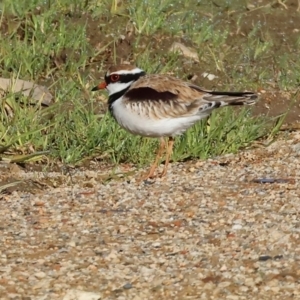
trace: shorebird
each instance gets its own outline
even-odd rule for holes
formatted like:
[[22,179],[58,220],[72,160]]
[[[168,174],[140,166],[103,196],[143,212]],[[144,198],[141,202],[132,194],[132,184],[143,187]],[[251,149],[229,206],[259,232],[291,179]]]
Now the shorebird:
[[[196,122],[209,116],[213,110],[224,106],[251,105],[255,103],[257,99],[257,94],[250,92],[229,92],[209,91],[193,84],[168,75],[158,74],[147,74],[141,69],[135,66],[124,64],[110,67],[104,77],[104,81],[92,89],[92,91],[107,89],[109,94],[108,101],[109,111],[121,127],[133,134],[147,137],[160,138],[160,143],[155,160],[144,179],[155,177],[155,170],[166,148],[166,156],[164,168],[160,175],[161,177],[166,175],[169,162],[173,147],[175,137],[183,133]],[[166,136],[168,139],[167,147],[165,141]]]

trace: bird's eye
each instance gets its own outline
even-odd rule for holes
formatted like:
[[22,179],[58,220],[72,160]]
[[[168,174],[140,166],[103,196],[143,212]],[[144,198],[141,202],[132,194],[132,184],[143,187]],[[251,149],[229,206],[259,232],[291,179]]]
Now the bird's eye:
[[118,81],[120,77],[118,74],[114,74],[110,76],[111,81],[114,82]]

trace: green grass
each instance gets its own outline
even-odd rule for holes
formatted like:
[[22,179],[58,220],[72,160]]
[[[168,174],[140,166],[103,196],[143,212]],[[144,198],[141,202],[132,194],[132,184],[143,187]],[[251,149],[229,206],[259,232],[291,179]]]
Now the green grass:
[[[243,30],[244,14],[248,14],[245,2],[237,0],[226,2],[227,6],[216,7],[211,1],[178,1],[175,6],[174,1],[166,0],[138,1],[94,0],[88,1],[60,0],[39,1],[35,0],[17,1],[4,0],[1,4],[1,31],[0,64],[1,76],[8,78],[15,77],[48,85],[55,98],[55,104],[46,109],[25,104],[29,99],[16,99],[12,93],[6,93],[1,101],[0,116],[0,157],[11,157],[23,155],[24,161],[33,159],[28,154],[36,153],[40,158],[40,151],[49,151],[48,158],[58,159],[66,163],[76,163],[91,157],[96,157],[116,163],[127,162],[143,165],[152,160],[157,140],[133,136],[121,129],[108,114],[94,112],[101,104],[97,101],[99,94],[90,92],[91,87],[99,82],[98,73],[103,74],[107,66],[107,54],[110,49],[110,62],[119,62],[121,58],[128,59],[128,54],[124,55],[118,50],[119,35],[126,35],[126,28],[132,28],[135,37],[131,45],[134,59],[139,66],[150,72],[164,73],[170,72],[185,79],[190,72],[206,72],[216,74],[220,77],[214,84],[217,89],[254,90],[274,79],[274,69],[279,70],[278,87],[283,90],[295,90],[299,80],[300,68],[295,62],[297,58],[296,51],[286,51],[284,47],[276,52],[277,41],[275,35],[259,23],[254,24],[246,36],[238,33]],[[207,121],[200,122],[176,140],[173,160],[181,160],[191,158],[206,158],[227,153],[234,153],[250,145],[255,140],[271,133],[275,135],[278,129],[278,121],[274,128],[266,118],[255,117],[246,109],[235,112],[231,109],[224,109],[213,113],[207,127]],[[197,50],[200,60],[200,64],[176,54],[167,51],[173,41],[182,40]],[[91,41],[86,25],[96,19],[99,46],[95,47],[95,39]],[[292,40],[288,47],[296,49],[300,38]],[[270,8],[266,6],[258,11],[266,14],[270,13]],[[13,111],[13,115],[8,115],[8,107]],[[234,11],[233,16],[229,12]]]

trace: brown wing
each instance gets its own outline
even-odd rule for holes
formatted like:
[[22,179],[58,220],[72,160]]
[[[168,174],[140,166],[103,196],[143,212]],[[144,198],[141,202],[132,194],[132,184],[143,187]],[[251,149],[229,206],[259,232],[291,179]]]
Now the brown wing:
[[235,105],[254,104],[257,98],[256,94],[249,92],[218,92],[206,90],[199,87],[183,81],[174,77],[162,75],[147,75],[142,77],[132,85],[128,91],[124,94],[123,99],[124,103],[137,113],[157,119],[183,117],[199,114],[203,114],[207,115],[214,109],[222,106],[231,105]]
[[155,118],[180,117],[197,114],[203,96],[207,93],[192,88],[185,82],[171,76],[159,75],[147,75],[142,77],[132,85],[128,91],[124,94],[123,99],[124,103],[140,113]]

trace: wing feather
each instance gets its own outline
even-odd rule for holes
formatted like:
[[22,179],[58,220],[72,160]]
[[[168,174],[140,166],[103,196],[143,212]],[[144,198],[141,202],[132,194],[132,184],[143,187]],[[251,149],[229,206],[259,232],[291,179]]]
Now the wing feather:
[[206,90],[194,85],[171,76],[155,74],[156,75],[147,75],[142,77],[134,83],[123,96],[123,103],[139,114],[153,118],[159,119],[164,118],[174,118],[185,117],[198,114],[209,114],[212,110],[221,106],[234,105],[253,104],[257,98],[256,94],[248,92],[217,92]]

